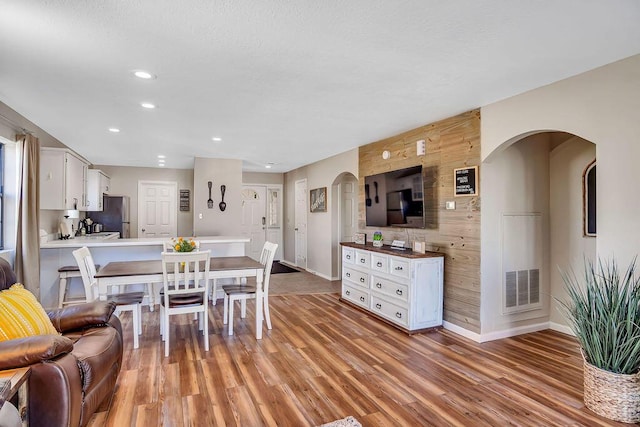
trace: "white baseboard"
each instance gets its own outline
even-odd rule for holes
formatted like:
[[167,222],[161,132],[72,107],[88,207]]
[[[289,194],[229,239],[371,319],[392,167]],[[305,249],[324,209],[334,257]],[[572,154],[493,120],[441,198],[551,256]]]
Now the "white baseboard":
[[[544,322],[536,324],[502,330],[484,334],[478,334],[446,321],[442,322],[444,328],[474,341],[481,343],[510,337],[528,333],[535,332],[547,329],[553,329],[561,332],[565,332],[564,330],[552,328],[550,322]],[[563,325],[555,325],[559,327]]]
[[444,328],[464,337],[472,340],[476,342],[480,342],[480,335],[471,331],[465,329],[459,326],[443,320],[443,326]]
[[568,335],[575,336],[575,335],[569,326],[552,322],[550,322],[549,327],[551,329]]
[[479,342],[484,342],[511,337],[527,333],[535,332],[551,328],[550,327],[549,322],[544,322],[535,324],[498,331],[493,332],[486,334],[482,334],[481,341]]
[[309,273],[313,274],[330,281],[332,280],[331,277],[332,276],[327,276],[316,271],[311,270],[307,269],[306,271]]

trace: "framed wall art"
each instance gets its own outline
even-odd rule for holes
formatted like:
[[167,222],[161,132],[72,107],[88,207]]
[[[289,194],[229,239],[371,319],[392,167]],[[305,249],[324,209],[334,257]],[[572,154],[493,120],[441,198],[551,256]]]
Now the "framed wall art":
[[310,190],[310,213],[321,212],[326,212],[327,206],[326,200],[327,196],[326,193],[328,188],[324,187],[320,187],[322,188],[318,188]]

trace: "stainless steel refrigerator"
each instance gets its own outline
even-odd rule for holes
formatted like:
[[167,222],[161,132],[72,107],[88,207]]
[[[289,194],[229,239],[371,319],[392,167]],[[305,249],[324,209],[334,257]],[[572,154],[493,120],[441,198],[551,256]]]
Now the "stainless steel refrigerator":
[[103,231],[118,232],[120,233],[120,238],[130,238],[129,196],[112,196],[104,195],[103,204],[103,211],[91,212],[90,217],[95,222],[101,223],[103,226]]

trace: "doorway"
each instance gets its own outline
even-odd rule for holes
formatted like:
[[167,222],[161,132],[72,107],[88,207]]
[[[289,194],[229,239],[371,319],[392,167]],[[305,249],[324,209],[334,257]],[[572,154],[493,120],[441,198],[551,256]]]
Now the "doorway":
[[352,173],[343,173],[334,180],[332,188],[332,216],[334,219],[332,222],[332,270],[331,275],[334,280],[340,279],[341,274],[341,263],[342,259],[340,242],[349,241],[353,241],[354,235],[358,230],[358,208],[358,180]]
[[280,260],[283,252],[282,221],[282,185],[245,184],[242,191],[242,208],[241,231],[242,235],[251,238],[250,242],[246,244],[245,253],[255,260],[259,260],[264,243],[268,241],[279,244],[274,259]]

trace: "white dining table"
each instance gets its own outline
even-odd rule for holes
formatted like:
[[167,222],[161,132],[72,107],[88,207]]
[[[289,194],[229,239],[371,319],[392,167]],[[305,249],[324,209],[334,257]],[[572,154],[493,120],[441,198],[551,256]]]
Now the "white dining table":
[[[162,260],[144,260],[142,261],[126,261],[110,262],[100,269],[95,276],[97,282],[99,297],[103,299],[111,286],[123,286],[144,283],[163,283]],[[247,256],[237,256],[233,257],[211,257],[210,262],[210,279],[230,279],[252,277],[256,277],[256,339],[262,339],[263,303],[263,265]]]

